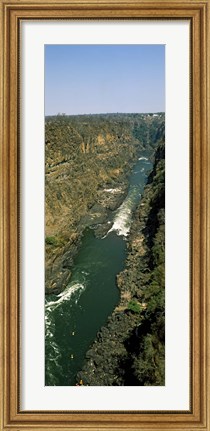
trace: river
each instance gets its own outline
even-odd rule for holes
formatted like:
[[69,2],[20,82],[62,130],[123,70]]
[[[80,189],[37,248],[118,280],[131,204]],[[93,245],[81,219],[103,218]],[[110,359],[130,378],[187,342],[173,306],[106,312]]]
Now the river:
[[[129,180],[129,188],[127,196],[118,209],[110,215],[110,229],[104,238],[95,238],[93,230],[86,228],[79,252],[75,259],[70,283],[64,291],[57,295],[47,295],[45,306],[45,386],[63,386],[76,385],[76,375],[82,368],[86,353],[100,328],[104,325],[119,301],[120,294],[116,284],[116,276],[124,267],[126,256],[126,238],[129,232],[132,221],[132,215],[141,197],[148,174],[152,167],[151,162],[144,153],[133,167]],[[110,193],[115,192],[111,188]]]

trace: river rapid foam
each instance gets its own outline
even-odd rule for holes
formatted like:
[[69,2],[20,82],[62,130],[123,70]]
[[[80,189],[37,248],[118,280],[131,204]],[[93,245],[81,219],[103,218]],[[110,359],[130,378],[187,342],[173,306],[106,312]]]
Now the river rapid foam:
[[[51,301],[46,303],[45,308],[47,310],[51,310],[52,308],[56,308],[60,305],[65,301],[68,301],[71,297],[71,296],[75,294],[75,292],[79,292],[81,294],[85,287],[83,284],[79,283],[75,283],[72,285],[71,283],[64,291],[57,295],[58,300],[57,298],[55,301]],[[77,296],[77,301],[78,299],[78,294]]]
[[133,186],[123,203],[120,206],[116,212],[116,213],[112,227],[109,230],[104,238],[111,232],[114,231],[119,235],[126,237],[129,233],[131,225],[132,217],[132,212],[136,205],[136,198],[140,199],[141,194],[136,186]]

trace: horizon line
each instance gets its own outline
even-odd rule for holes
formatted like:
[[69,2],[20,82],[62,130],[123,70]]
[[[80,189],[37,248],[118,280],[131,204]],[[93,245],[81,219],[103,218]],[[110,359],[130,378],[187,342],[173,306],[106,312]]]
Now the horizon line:
[[131,112],[133,111],[125,112],[121,112],[115,111],[117,112],[109,112],[91,113],[81,113],[73,114],[63,113],[45,114],[45,117],[50,116],[66,117],[69,116],[81,116],[100,115],[114,115],[119,114],[117,115],[136,114],[144,115],[153,114],[165,114],[165,111],[157,111],[139,112]]

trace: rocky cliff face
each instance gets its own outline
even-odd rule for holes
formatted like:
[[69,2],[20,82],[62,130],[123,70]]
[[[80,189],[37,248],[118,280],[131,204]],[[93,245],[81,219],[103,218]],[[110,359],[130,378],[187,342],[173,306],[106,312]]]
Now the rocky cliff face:
[[158,131],[160,142],[156,151],[153,170],[150,175],[143,196],[137,209],[128,241],[128,255],[125,268],[117,277],[117,282],[121,295],[120,302],[108,320],[107,326],[102,328],[91,348],[86,355],[86,362],[83,369],[78,375],[78,382],[82,381],[84,385],[145,385],[164,385],[165,373],[165,313],[165,274],[164,270],[165,254],[165,165],[164,127]]
[[[154,148],[164,125],[164,114],[155,115],[151,114],[106,114],[108,115],[74,116],[69,117],[63,116],[47,117],[45,128],[45,158],[46,164],[45,187],[46,252],[45,256],[46,270],[46,292],[58,292],[66,287],[70,279],[73,260],[79,246],[83,230],[87,225],[101,223],[106,220],[107,212],[117,208],[122,201],[126,191],[126,179],[133,163],[142,150]],[[107,191],[111,187],[118,187],[121,192],[111,196]]]

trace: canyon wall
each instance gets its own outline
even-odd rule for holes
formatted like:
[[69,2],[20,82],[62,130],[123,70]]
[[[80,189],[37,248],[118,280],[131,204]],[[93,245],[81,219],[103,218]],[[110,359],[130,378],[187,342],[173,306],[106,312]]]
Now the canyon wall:
[[[45,175],[45,277],[46,293],[58,293],[66,287],[71,277],[71,271],[74,257],[77,253],[83,232],[86,226],[96,225],[105,222],[108,212],[117,208],[124,199],[127,188],[127,178],[133,164],[139,155],[155,148],[164,128],[165,119],[164,114],[119,114],[47,117],[45,127],[45,164],[46,168]],[[109,194],[110,187],[118,190],[117,194]]]

